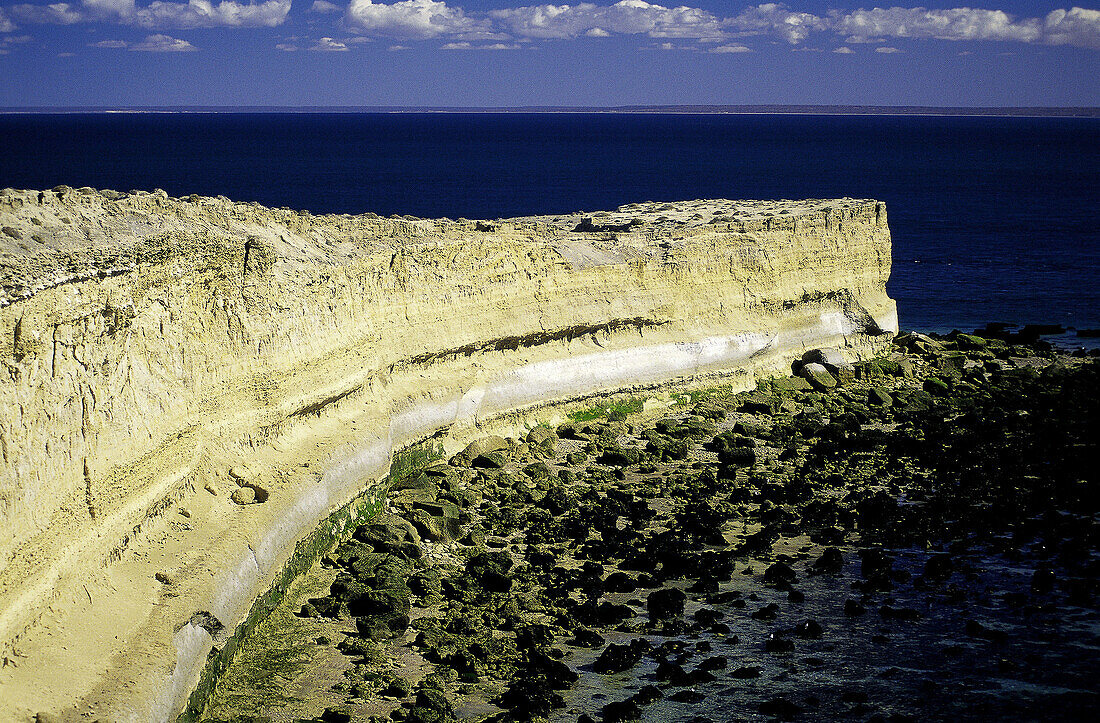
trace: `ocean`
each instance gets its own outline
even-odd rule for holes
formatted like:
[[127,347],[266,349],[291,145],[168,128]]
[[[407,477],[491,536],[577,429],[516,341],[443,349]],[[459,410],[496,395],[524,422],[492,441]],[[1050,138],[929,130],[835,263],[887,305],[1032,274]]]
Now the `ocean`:
[[1076,328],[1100,329],[1100,118],[641,114],[264,113],[0,114],[0,187],[47,188],[62,184],[122,190],[162,188],[172,195],[217,195],[316,212],[410,214],[425,217],[488,218],[607,209],[635,201],[706,198],[785,199],[849,197],[885,200],[894,242],[894,265],[888,293],[897,300],[902,327],[932,331],[971,330],[988,322],[1061,324]]

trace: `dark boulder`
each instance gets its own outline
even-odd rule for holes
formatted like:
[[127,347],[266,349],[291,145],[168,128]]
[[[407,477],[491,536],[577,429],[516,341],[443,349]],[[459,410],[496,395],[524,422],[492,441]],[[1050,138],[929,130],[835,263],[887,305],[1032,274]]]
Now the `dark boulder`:
[[647,612],[652,620],[671,619],[683,615],[687,595],[682,591],[674,588],[658,589],[650,594],[646,601]]

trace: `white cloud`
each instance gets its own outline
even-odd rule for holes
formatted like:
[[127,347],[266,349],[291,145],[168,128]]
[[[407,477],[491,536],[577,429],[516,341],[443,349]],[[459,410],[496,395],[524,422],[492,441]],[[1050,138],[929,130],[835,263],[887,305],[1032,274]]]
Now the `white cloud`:
[[[489,11],[489,16],[506,31],[521,37],[541,39],[565,39],[592,34],[595,30],[607,34],[644,35],[655,38],[716,39],[723,37],[718,18],[707,10],[683,6],[670,8],[640,0],[621,0],[610,6],[598,6],[588,3],[574,5],[539,5]],[[603,37],[597,33],[592,36]]]
[[31,23],[58,24],[64,25],[75,24],[83,21],[87,18],[75,7],[66,3],[55,3],[47,6],[24,4],[11,6],[11,13],[22,20]]
[[1047,43],[1059,45],[1065,44],[1096,49],[1100,49],[1100,10],[1094,10],[1074,7],[1069,10],[1054,10],[1046,16],[1043,25],[1043,30]]
[[490,39],[506,42],[513,40],[557,40],[618,35],[641,35],[653,38],[725,42],[746,36],[771,36],[797,46],[817,32],[844,36],[848,42],[881,42],[888,38],[953,40],[993,40],[1100,47],[1100,12],[1078,8],[1054,11],[1045,18],[1015,19],[1005,11],[967,8],[935,9],[898,7],[832,11],[824,16],[796,10],[783,3],[764,3],[749,7],[730,17],[721,17],[708,10],[686,6],[669,7],[640,0],[623,0],[607,6],[586,2],[570,5],[543,4],[490,10],[486,13],[467,14],[461,7],[448,5],[444,0],[402,0],[389,5],[369,0],[352,0],[345,17],[350,28],[365,34],[401,38],[440,38],[454,43]]
[[722,45],[710,48],[707,52],[714,53],[725,54],[748,53],[754,52],[746,46],[737,44],[739,45]]
[[273,27],[284,23],[291,6],[291,0],[269,0],[245,3],[234,0],[223,0],[216,4],[208,0],[189,0],[185,2],[170,2],[155,0],[148,5],[137,7],[135,0],[82,0],[81,4],[57,3],[46,5],[23,4],[12,6],[12,14],[28,22],[59,24],[72,24],[84,22],[108,22],[151,29],[166,28],[263,27]]
[[340,52],[349,51],[347,46],[344,42],[337,41],[330,37],[320,37],[310,49],[314,51],[331,52]]
[[466,41],[445,43],[440,49],[447,50],[515,50],[520,49],[521,45],[498,43],[476,45]]
[[123,49],[129,47],[129,42],[122,40],[105,40],[89,44],[90,47],[110,49]]
[[[442,44],[454,44],[487,42],[504,47],[534,40],[564,40],[582,37],[639,36],[665,40],[691,40],[723,47],[745,47],[736,39],[754,36],[772,37],[798,47],[816,33],[845,39],[849,43],[888,43],[892,40],[989,41],[1061,45],[1100,49],[1100,11],[1078,7],[1053,10],[1043,17],[1016,17],[1000,9],[896,7],[830,11],[823,15],[800,11],[784,3],[769,2],[751,6],[729,16],[686,5],[672,7],[641,0],[621,0],[604,6],[593,3],[524,5],[469,13],[456,3],[463,0],[399,0],[391,3],[351,0],[342,17],[346,28],[363,37],[440,40]],[[74,0],[70,2],[21,3],[0,10],[0,32],[12,33],[16,22],[65,24],[89,22],[112,23],[157,31],[183,28],[276,27],[286,22],[292,0]],[[343,6],[330,0],[310,0],[309,14],[337,14]]]
[[723,21],[723,25],[737,35],[777,35],[792,44],[800,43],[813,31],[827,28],[825,19],[809,13],[790,11],[784,4],[766,3],[745,10],[738,15]]
[[853,38],[855,42],[872,38],[904,38],[950,40],[1004,40],[1034,42],[1041,39],[1040,22],[1036,19],[1013,21],[1012,17],[1003,11],[966,8],[944,9],[906,8],[894,7],[859,10],[836,18],[835,31]]
[[388,51],[395,52],[409,50],[411,49],[410,46],[402,45],[392,45],[387,48]]
[[208,0],[190,0],[186,3],[175,3],[156,0],[147,7],[136,10],[134,24],[146,27],[173,27],[186,28],[209,27],[274,27],[284,23],[291,6],[291,0],[268,0],[264,2],[244,4],[233,0],[222,0],[217,6]]
[[278,50],[286,52],[294,52],[298,50],[298,47],[292,43],[277,43],[275,46]]
[[841,46],[833,50],[832,52],[838,54],[854,54],[854,51],[850,48],[845,46]]
[[874,52],[882,54],[893,54],[902,53],[903,51],[895,47],[884,46],[876,47]]
[[0,38],[0,54],[6,55],[10,54],[11,46],[15,45],[29,43],[34,39],[28,35],[13,36],[15,35],[7,35]]
[[142,42],[134,44],[129,47],[129,51],[160,52],[189,52],[197,50],[192,44],[185,40],[178,39],[162,34],[155,34],[147,36]]
[[488,21],[468,18],[461,8],[453,8],[435,0],[403,0],[390,5],[375,3],[370,0],[351,0],[345,18],[350,28],[367,34],[398,38],[428,38],[470,35],[488,32]]

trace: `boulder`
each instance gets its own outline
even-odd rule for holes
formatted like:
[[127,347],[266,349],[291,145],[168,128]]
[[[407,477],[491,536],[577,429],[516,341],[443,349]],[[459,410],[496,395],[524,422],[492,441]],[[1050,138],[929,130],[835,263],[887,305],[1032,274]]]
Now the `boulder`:
[[809,391],[813,389],[812,385],[805,379],[800,377],[780,377],[772,380],[772,387],[776,392],[782,392]]
[[389,486],[389,491],[416,490],[429,490],[432,497],[436,496],[439,491],[432,477],[423,472],[419,474],[405,476],[390,481]]
[[962,333],[955,335],[955,341],[959,349],[966,351],[972,351],[986,348],[988,344],[987,340],[979,336]]
[[800,375],[805,379],[818,391],[829,391],[835,388],[838,384],[837,380],[821,363],[810,363],[803,366]]
[[943,344],[924,334],[916,332],[905,332],[898,335],[894,340],[895,344],[912,352],[925,353],[932,353],[943,349]]
[[529,431],[525,438],[526,443],[533,445],[540,445],[548,442],[552,442],[556,443],[558,437],[555,431],[551,427],[539,425]]
[[409,515],[412,523],[421,538],[433,542],[450,542],[462,537],[462,529],[457,517],[448,517],[440,515],[434,515],[423,509],[413,509]]
[[255,503],[257,501],[255,488],[245,486],[236,488],[231,495],[231,500],[238,505],[247,505]]
[[774,413],[778,409],[779,399],[775,396],[763,393],[758,391],[746,394],[740,397],[742,401],[737,411],[739,411],[750,414],[760,414],[769,415]]
[[419,543],[419,537],[413,525],[399,516],[387,514],[379,514],[371,522],[358,526],[353,533],[353,539],[375,546],[406,542]]
[[803,365],[813,363],[838,366],[849,365],[849,362],[844,357],[839,349],[831,348],[826,349],[811,349],[805,352],[801,358]]
[[491,435],[471,442],[468,446],[452,458],[451,465],[458,467],[469,467],[475,459],[493,452],[505,451],[509,449],[509,443],[503,438],[495,435]]
[[504,467],[507,463],[507,457],[505,451],[495,450],[480,454],[473,458],[471,462],[471,466],[480,468],[491,469],[499,469]]
[[935,366],[941,373],[955,378],[960,377],[967,364],[968,359],[963,353],[957,352],[946,352],[937,356],[935,360]]
[[833,375],[840,384],[849,384],[855,381],[856,375],[856,369],[843,355],[838,349],[811,349],[804,353],[802,357],[803,370],[808,364],[821,364],[828,372]]
[[593,670],[598,673],[605,674],[616,673],[631,669],[640,661],[643,655],[650,647],[648,643],[641,639],[636,639],[625,645],[610,644],[593,663]]
[[889,407],[893,405],[893,398],[885,388],[876,386],[871,388],[868,393],[868,403],[874,406]]
[[686,599],[686,595],[683,591],[673,588],[655,590],[646,600],[646,606],[651,620],[669,619],[679,617],[683,615]]

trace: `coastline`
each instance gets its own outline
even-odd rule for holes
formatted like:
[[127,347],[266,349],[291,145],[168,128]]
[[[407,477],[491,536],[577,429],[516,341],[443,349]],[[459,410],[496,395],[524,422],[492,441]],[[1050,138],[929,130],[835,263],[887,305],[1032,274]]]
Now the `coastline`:
[[933,117],[1050,118],[1100,118],[1100,107],[1009,108],[1005,107],[946,107],[940,108],[917,106],[879,107],[845,106],[756,106],[702,107],[689,105],[661,107],[636,106],[614,107],[488,107],[408,107],[366,106],[362,107],[200,106],[160,107],[50,107],[0,108],[0,115],[101,114],[318,114],[325,115],[356,114],[442,114],[497,115],[551,114],[604,115],[608,114],[669,115],[753,115]]
[[[268,711],[265,695],[303,720],[516,721],[539,715],[554,721],[717,720],[758,716],[820,720],[871,714],[894,720],[965,719],[976,709],[1003,719],[1055,706],[1070,718],[1100,710],[1100,698],[1087,690],[1091,667],[1078,664],[1070,640],[1090,644],[1077,622],[1096,610],[1087,572],[1100,562],[1094,542],[1050,560],[1039,541],[1061,534],[1057,523],[1025,520],[1050,502],[1041,496],[978,527],[965,520],[985,504],[1014,504],[979,480],[967,481],[970,497],[937,502],[940,469],[952,475],[953,448],[1003,457],[1002,412],[982,417],[987,394],[991,409],[1051,410],[1042,397],[1096,373],[1100,362],[990,337],[905,334],[888,354],[846,367],[831,351],[832,383],[813,389],[814,374],[776,378],[747,393],[726,389],[599,404],[519,439],[484,438],[444,463],[428,459],[391,477],[387,514],[358,529],[310,571],[230,667],[202,720],[233,720],[234,710]],[[1089,439],[1098,401],[1093,393],[1074,419],[1046,418],[1071,431],[1070,446]],[[367,619],[392,620],[393,607],[362,607],[371,587],[405,599],[390,630],[376,634]],[[1055,450],[1028,449],[1020,450],[1054,471],[1077,463]],[[370,557],[402,560],[400,578],[383,578],[364,562]],[[1038,540],[1000,543],[1002,528],[1021,524]],[[877,461],[867,450],[912,463],[915,477]],[[1028,470],[994,467],[983,474],[1027,478]],[[979,415],[966,427],[951,426],[945,413]],[[431,516],[449,505],[456,513],[452,523]],[[1084,506],[1073,517],[1084,523],[1097,510]],[[1055,688],[1043,668],[1064,670]],[[275,662],[288,649],[299,651],[285,665]],[[994,690],[979,696],[983,675]],[[666,610],[657,600],[681,600]],[[1081,494],[1071,486],[1053,494]]]

